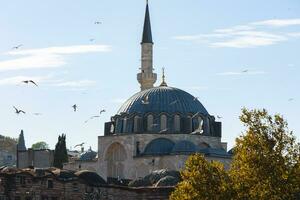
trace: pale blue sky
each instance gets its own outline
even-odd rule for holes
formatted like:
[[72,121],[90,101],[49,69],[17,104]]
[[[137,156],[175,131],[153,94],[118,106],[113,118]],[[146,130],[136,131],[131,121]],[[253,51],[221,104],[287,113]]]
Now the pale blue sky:
[[[140,44],[145,7],[145,1],[141,0],[120,1],[112,0],[108,1],[96,0],[83,1],[59,0],[13,0],[7,1],[1,0],[0,19],[0,134],[17,137],[22,128],[25,132],[26,146],[38,141],[46,141],[53,148],[57,140],[58,134],[67,133],[68,147],[83,142],[96,149],[98,135],[102,135],[104,122],[116,113],[121,104],[139,89],[136,74],[140,65]],[[242,107],[255,108],[266,108],[272,113],[281,113],[288,120],[290,129],[295,131],[296,136],[300,139],[300,127],[298,120],[300,101],[299,87],[300,83],[300,0],[229,0],[225,1],[215,0],[191,0],[187,1],[177,0],[150,0],[150,7],[154,44],[154,63],[156,71],[160,76],[162,67],[166,67],[167,83],[171,86],[181,88],[198,97],[211,115],[219,115],[223,117],[223,141],[228,142],[229,148],[233,146],[235,137],[241,133],[242,127],[238,119]],[[39,83],[39,87],[19,84],[22,79],[34,79]],[[90,116],[95,115],[103,108],[108,111],[100,118],[84,123]],[[26,115],[15,115],[12,105],[27,111]],[[76,103],[79,107],[77,113],[72,112],[71,106]],[[17,50],[11,48],[20,44],[24,45]],[[95,25],[94,21],[102,21],[101,25]],[[43,113],[40,117],[32,113]],[[248,69],[247,73],[241,72]]]

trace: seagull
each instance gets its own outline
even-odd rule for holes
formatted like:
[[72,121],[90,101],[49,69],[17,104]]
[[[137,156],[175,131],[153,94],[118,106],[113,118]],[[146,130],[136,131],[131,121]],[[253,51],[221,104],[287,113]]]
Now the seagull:
[[243,70],[242,73],[246,73],[250,71],[246,69],[247,70]]
[[33,113],[33,115],[39,116],[43,114],[41,113]]
[[88,41],[93,42],[96,40],[92,38]]
[[145,105],[149,104],[149,97],[147,94],[146,98],[145,96],[143,100],[142,98],[142,104]]
[[23,46],[23,44],[21,44],[16,46],[15,46],[11,49],[16,49],[16,50]]
[[78,111],[77,110],[77,105],[75,104],[71,107],[74,109],[74,112]]
[[105,109],[101,109],[103,110],[100,110],[100,115],[105,112],[107,111]]
[[168,131],[168,128],[162,130],[158,133],[164,133]]
[[192,119],[197,116],[200,112],[198,112],[196,113],[192,116]]
[[291,98],[289,99],[287,100],[289,101],[293,101],[295,99]]
[[86,123],[90,120],[94,119],[95,118],[99,118],[101,116],[98,115],[96,115],[89,118],[89,119],[84,122],[85,123]]
[[32,80],[25,80],[21,82],[27,84],[31,83],[35,85],[36,86],[38,86],[37,83]]
[[16,115],[17,114],[22,114],[20,113],[26,114],[26,112],[22,110],[18,109],[14,106],[13,107],[15,110]]
[[103,23],[99,21],[95,21],[94,24],[98,25]]
[[224,118],[218,115],[217,116],[218,119],[221,119]]
[[176,100],[172,102],[168,105],[173,105],[177,103],[179,101],[177,100]]
[[78,146],[82,147],[85,143],[83,141],[83,143],[75,145],[74,148],[78,147]]

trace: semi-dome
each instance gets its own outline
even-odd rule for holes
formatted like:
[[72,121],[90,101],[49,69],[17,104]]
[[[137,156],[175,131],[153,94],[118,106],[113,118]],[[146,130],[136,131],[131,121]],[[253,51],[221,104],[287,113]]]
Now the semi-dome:
[[125,102],[119,110],[118,114],[126,113],[127,114],[137,113],[141,114],[150,113],[179,113],[183,114],[190,113],[198,113],[204,115],[208,115],[208,113],[204,106],[200,102],[197,98],[186,92],[177,88],[170,87],[166,86],[159,86],[161,87],[156,87],[139,92],[134,95]]

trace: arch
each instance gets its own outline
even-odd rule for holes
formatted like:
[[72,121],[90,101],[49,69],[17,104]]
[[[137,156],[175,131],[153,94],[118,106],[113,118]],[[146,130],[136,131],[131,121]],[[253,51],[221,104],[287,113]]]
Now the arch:
[[147,131],[149,131],[149,132],[153,130],[153,123],[154,119],[153,114],[152,116],[151,114],[147,116]]
[[154,155],[169,154],[171,153],[175,143],[170,140],[165,138],[158,138],[153,140],[146,146],[146,147],[143,154],[148,155]]
[[194,143],[186,140],[182,140],[178,142],[177,142],[174,147],[172,151],[172,152],[177,153],[192,152],[196,152],[197,149]]
[[167,116],[164,114],[162,114],[160,118],[160,130],[162,131],[167,129]]
[[140,132],[140,128],[141,130],[140,125],[141,117],[137,115],[137,116],[134,117],[134,123],[133,127],[134,131],[133,129],[134,133]]
[[181,122],[180,115],[176,114],[174,117],[174,129],[175,133],[176,133],[180,132],[181,126],[180,127]]
[[124,178],[124,162],[127,158],[126,150],[125,150],[124,146],[119,143],[112,143],[108,148],[105,155],[105,161],[107,161],[107,177],[111,177],[118,178],[116,177]]

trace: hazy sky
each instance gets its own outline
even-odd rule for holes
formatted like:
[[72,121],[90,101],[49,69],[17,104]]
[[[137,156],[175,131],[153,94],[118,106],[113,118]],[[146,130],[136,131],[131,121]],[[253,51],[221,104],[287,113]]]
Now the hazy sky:
[[[57,140],[58,134],[66,133],[69,147],[82,142],[97,149],[97,136],[102,135],[104,122],[109,121],[124,101],[140,89],[136,77],[140,63],[140,45],[145,7],[145,1],[141,0],[118,1],[114,0],[42,0],[0,0],[0,134],[15,137],[24,129],[26,146],[38,141],[46,141],[53,148]],[[300,138],[300,127],[299,123],[300,99],[299,87],[300,83],[300,0],[225,0],[188,0],[150,0],[150,7],[154,44],[154,63],[156,71],[160,77],[162,67],[166,67],[166,78],[169,86],[181,88],[198,97],[210,114],[222,116],[223,128],[223,141],[233,146],[235,137],[239,135],[243,129],[238,119],[242,107],[253,108],[266,108],[272,113],[281,113],[288,120],[290,129]],[[97,115],[100,109],[108,110],[101,118],[84,123],[91,115]],[[39,87],[21,84],[20,80],[31,79],[38,81]],[[14,112],[13,106],[23,109],[27,114],[17,116]],[[78,103],[78,112],[74,113],[71,106]],[[11,49],[20,44],[24,45],[17,49]],[[39,117],[32,113],[42,113]],[[94,24],[99,20],[103,24]]]

